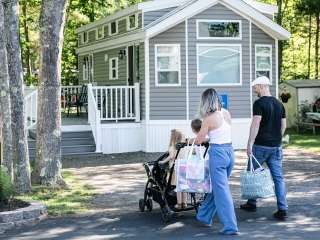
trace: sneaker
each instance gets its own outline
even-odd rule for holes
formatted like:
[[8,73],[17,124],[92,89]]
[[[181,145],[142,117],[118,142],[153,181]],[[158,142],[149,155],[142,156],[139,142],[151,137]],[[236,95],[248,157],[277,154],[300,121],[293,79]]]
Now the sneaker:
[[287,211],[283,210],[279,210],[273,214],[273,217],[279,220],[286,220],[287,218]]
[[219,230],[219,234],[221,235],[234,236],[239,236],[240,234],[240,232],[238,231],[228,231],[226,232],[221,230],[220,232]]
[[247,203],[240,205],[240,209],[251,212],[256,212],[257,208],[256,205],[251,204]]

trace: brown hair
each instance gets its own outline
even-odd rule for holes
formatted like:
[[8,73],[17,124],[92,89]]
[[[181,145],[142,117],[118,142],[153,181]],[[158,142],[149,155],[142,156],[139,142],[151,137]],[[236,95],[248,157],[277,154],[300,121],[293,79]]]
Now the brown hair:
[[183,137],[182,133],[178,130],[176,129],[172,129],[171,131],[171,135],[170,139],[169,148],[173,146],[174,148],[176,144],[181,142]]
[[202,125],[202,121],[199,119],[194,119],[193,121],[192,119],[191,126],[192,130],[193,130],[198,133],[198,131],[199,133]]

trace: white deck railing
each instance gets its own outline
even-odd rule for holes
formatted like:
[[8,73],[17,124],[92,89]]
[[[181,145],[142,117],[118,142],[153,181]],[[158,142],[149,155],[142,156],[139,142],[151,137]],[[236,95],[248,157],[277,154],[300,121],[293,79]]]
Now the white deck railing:
[[117,121],[121,120],[134,120],[139,123],[140,119],[140,92],[139,83],[137,83],[133,86],[96,86],[92,87],[93,94],[96,102],[97,109],[100,110],[100,120],[113,121],[119,122]]
[[61,86],[61,100],[62,108],[66,109],[66,104],[68,99],[67,99],[69,95],[79,95],[81,90],[82,85],[77,85],[73,86]]
[[94,138],[96,145],[96,152],[101,152],[102,150],[101,145],[102,147],[101,136],[101,125],[100,112],[97,107],[96,101],[94,97],[93,92],[92,85],[90,84],[88,84],[88,120],[91,127]]
[[25,92],[26,94],[24,99],[25,107],[25,118],[26,126],[28,130],[34,127],[37,123],[37,108],[38,90],[35,88],[25,88]]

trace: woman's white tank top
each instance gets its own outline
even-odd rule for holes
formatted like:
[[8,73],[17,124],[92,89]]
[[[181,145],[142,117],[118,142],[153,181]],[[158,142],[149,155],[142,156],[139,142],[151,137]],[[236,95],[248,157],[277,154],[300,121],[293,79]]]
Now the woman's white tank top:
[[224,144],[231,143],[232,141],[231,130],[231,126],[225,119],[223,113],[223,111],[227,111],[223,109],[220,110],[222,111],[218,111],[221,113],[222,119],[222,123],[220,127],[216,129],[209,132],[208,134],[210,141],[211,144]]

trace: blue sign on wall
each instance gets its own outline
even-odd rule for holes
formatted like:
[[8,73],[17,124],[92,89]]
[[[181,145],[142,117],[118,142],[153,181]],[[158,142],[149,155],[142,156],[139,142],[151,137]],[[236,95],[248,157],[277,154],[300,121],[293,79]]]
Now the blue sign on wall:
[[222,107],[226,109],[228,109],[229,105],[229,101],[228,96],[227,94],[221,94],[220,97],[222,103]]

